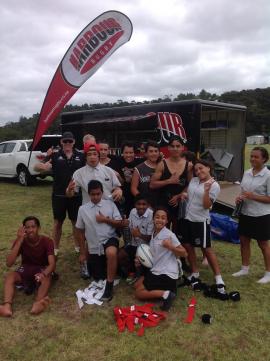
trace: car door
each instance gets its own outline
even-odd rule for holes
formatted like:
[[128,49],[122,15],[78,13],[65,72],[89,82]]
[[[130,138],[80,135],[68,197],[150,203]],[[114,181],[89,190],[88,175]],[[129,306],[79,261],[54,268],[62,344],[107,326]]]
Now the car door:
[[0,167],[0,171],[2,175],[11,176],[15,176],[16,174],[16,170],[14,169],[15,165],[15,152],[16,142],[6,142],[3,151],[4,152],[0,154],[0,162],[1,166]]
[[3,156],[6,145],[6,143],[0,143],[0,174],[4,173],[3,172],[4,162],[3,164],[2,159],[4,159],[4,157]]

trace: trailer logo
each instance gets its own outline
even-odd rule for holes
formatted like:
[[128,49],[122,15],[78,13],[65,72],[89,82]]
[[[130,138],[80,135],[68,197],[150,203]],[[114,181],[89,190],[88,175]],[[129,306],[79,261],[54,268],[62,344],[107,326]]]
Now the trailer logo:
[[158,112],[158,129],[160,130],[161,138],[159,142],[163,141],[162,140],[166,143],[168,143],[171,136],[175,135],[181,138],[184,143],[188,142],[187,141],[186,133],[184,128],[182,119],[180,115],[175,113],[162,112]]

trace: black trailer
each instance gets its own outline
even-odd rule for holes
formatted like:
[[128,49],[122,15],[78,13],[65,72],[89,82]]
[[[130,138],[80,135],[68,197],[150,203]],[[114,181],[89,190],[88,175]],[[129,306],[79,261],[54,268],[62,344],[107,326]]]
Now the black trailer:
[[243,164],[245,137],[246,106],[197,99],[183,101],[135,105],[62,113],[61,118],[62,131],[72,131],[76,138],[78,147],[82,147],[82,137],[88,133],[93,134],[99,140],[105,140],[114,148],[119,148],[122,142],[128,140],[139,143],[151,139],[158,141],[162,147],[166,146],[171,135],[175,134],[181,137],[186,144],[187,149],[213,161],[215,165],[216,175],[220,180],[236,181],[241,178],[243,171]]

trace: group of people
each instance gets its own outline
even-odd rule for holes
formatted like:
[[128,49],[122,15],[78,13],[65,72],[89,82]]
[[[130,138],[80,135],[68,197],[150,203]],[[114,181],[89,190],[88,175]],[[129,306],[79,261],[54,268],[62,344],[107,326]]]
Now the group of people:
[[[48,292],[59,252],[62,227],[67,213],[72,225],[75,244],[75,251],[79,253],[79,260],[85,269],[84,278],[91,277],[95,280],[106,280],[105,288],[101,300],[108,301],[113,298],[113,284],[116,277],[120,275],[135,286],[135,295],[139,300],[162,299],[162,310],[169,310],[176,295],[180,259],[185,263],[187,258],[190,274],[187,278],[193,285],[199,278],[199,270],[197,262],[196,248],[201,248],[203,255],[212,269],[215,279],[217,291],[222,294],[226,292],[224,283],[217,258],[211,246],[210,227],[210,211],[220,191],[220,187],[213,177],[211,164],[204,160],[196,158],[195,154],[185,150],[180,138],[172,136],[168,144],[168,158],[161,155],[157,142],[149,141],[144,144],[144,151],[141,157],[135,157],[135,145],[131,142],[125,142],[121,148],[121,156],[110,156],[110,147],[107,141],[97,142],[93,136],[85,135],[83,151],[75,150],[75,138],[71,132],[65,132],[60,142],[61,148],[57,152],[49,151],[45,161],[36,165],[38,171],[47,171],[52,169],[54,177],[53,183],[52,204],[54,223],[52,239],[39,234],[39,219],[33,216],[25,218],[17,233],[17,237],[7,258],[7,266],[12,266],[20,254],[22,258],[21,266],[15,271],[8,274],[5,280],[4,293],[4,303],[0,307],[0,316],[11,316],[15,285],[21,285],[27,293],[37,289],[36,298],[31,310],[31,314],[38,314],[44,311],[50,302]],[[250,245],[251,237],[256,239],[263,253],[266,271],[260,283],[270,283],[270,249],[268,243],[270,236],[270,172],[265,165],[268,160],[268,154],[265,148],[255,147],[251,153],[251,169],[245,172],[241,185],[242,191],[235,203],[243,202],[239,223],[239,231],[241,243],[242,269],[232,276],[243,276],[249,273]],[[136,254],[137,248],[144,243],[149,244],[154,263],[151,269],[142,266]]]

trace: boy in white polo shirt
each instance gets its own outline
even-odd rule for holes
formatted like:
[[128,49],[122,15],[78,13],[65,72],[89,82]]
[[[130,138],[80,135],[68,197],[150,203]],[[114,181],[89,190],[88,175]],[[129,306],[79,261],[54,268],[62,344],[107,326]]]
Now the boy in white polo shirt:
[[84,152],[86,156],[86,165],[74,172],[73,177],[66,190],[66,197],[72,197],[79,193],[80,189],[82,192],[82,204],[87,203],[89,199],[88,192],[88,184],[90,180],[99,180],[103,185],[103,199],[112,199],[115,201],[119,201],[122,197],[122,191],[120,187],[121,185],[116,175],[115,171],[108,167],[100,163],[99,159],[100,155],[99,145],[92,143],[88,143],[84,145]]
[[[101,300],[108,301],[112,299],[113,288],[113,284],[117,269],[117,255],[119,243],[115,228],[122,227],[122,218],[115,204],[110,200],[102,199],[103,189],[102,183],[96,180],[91,180],[88,185],[88,193],[90,198],[89,202],[81,206],[79,209],[76,225],[80,247],[80,262],[83,263],[87,259],[89,270],[95,280],[106,279],[106,285],[104,293]],[[88,253],[85,248],[85,238],[87,243]]]
[[129,277],[127,280],[130,284],[134,283],[139,275],[139,267],[135,265],[135,260],[137,248],[140,244],[145,243],[149,243],[153,230],[153,211],[149,208],[149,204],[146,196],[142,194],[138,194],[134,199],[135,206],[130,213],[129,218],[130,219],[123,221],[127,223],[130,231],[130,241],[123,247],[119,250],[118,257],[118,263],[120,268],[123,273],[127,275],[135,272],[133,279]]

